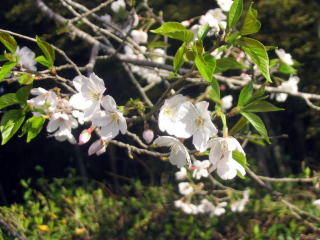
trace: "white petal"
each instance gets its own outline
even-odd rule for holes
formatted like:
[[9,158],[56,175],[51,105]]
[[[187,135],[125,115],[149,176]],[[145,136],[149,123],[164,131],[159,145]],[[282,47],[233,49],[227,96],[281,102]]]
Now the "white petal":
[[119,133],[119,129],[118,125],[114,122],[112,122],[112,123],[101,128],[101,132],[100,133],[101,137],[105,138],[109,140],[110,140],[116,137]]
[[57,119],[50,119],[48,124],[47,127],[47,131],[49,132],[53,132],[57,130],[59,126],[59,120]]
[[119,121],[118,125],[119,123],[119,128],[122,134],[125,134],[127,131],[127,124],[125,119],[122,115],[121,113],[121,116],[119,117]]
[[93,125],[95,126],[102,127],[111,124],[111,123],[113,120],[113,118],[105,111],[99,111],[94,114],[93,115],[91,119]]
[[108,96],[103,97],[101,101],[101,104],[106,111],[113,112],[117,111],[117,106],[115,101],[110,95],[106,95]]
[[99,92],[102,92],[102,94],[105,90],[106,89],[105,86],[103,79],[99,78],[95,73],[91,73],[90,78],[94,83]]
[[172,146],[173,144],[177,144],[179,142],[176,138],[169,136],[162,136],[158,137],[158,138],[154,140],[153,144],[155,144],[161,147],[166,146]]
[[81,93],[77,93],[77,94],[72,95],[69,101],[69,103],[72,107],[76,109],[83,110],[89,107],[90,105],[90,101],[87,101],[83,96]]

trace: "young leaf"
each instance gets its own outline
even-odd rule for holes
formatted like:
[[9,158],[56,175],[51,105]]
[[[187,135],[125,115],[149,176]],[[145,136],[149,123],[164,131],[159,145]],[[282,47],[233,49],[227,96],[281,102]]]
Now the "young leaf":
[[199,28],[198,33],[198,38],[199,40],[203,40],[206,36],[210,30],[210,28],[209,24],[204,24],[206,25],[203,25]]
[[252,96],[253,88],[252,82],[249,82],[241,91],[238,99],[238,102],[237,106],[244,106],[249,100]]
[[53,66],[55,59],[55,51],[53,47],[48,43],[46,41],[42,40],[37,36],[36,35],[36,40],[37,44],[41,49],[44,54],[44,55],[51,67]]
[[216,73],[223,72],[228,70],[231,69],[242,69],[247,68],[247,67],[236,61],[234,58],[229,57],[227,58],[217,59],[216,64],[215,74]]
[[7,78],[7,76],[15,66],[17,64],[14,62],[8,62],[4,63],[1,67],[0,74],[0,83],[6,76]]
[[151,30],[151,32],[166,36],[170,38],[176,39],[179,40],[186,42],[190,42],[194,38],[194,34],[192,31],[185,29],[187,28],[180,23],[178,22],[167,22],[163,24],[158,28],[153,30]]
[[15,93],[9,93],[5,94],[1,96],[0,97],[0,109],[2,109],[9,106],[16,104],[19,104],[19,100],[17,98]]
[[174,64],[174,71],[177,72],[182,66],[184,62],[184,57],[183,59],[184,53],[185,53],[187,48],[186,47],[186,42],[184,42],[177,51],[174,57],[173,66]]
[[202,57],[203,56],[196,56],[195,61],[196,66],[202,77],[209,82],[212,82],[213,76],[214,71],[216,66],[216,59],[212,56],[208,54],[207,54]]
[[28,98],[32,87],[32,85],[28,85],[28,86],[21,87],[16,93],[16,96],[20,104],[26,104]]
[[228,16],[228,20],[227,24],[228,24],[227,28],[230,29],[231,29],[236,25],[242,14],[243,8],[243,0],[234,0],[229,12]]
[[284,63],[281,63],[278,70],[279,70],[279,72],[286,74],[296,74],[297,72],[297,70],[291,66]]
[[237,150],[233,150],[235,151],[232,151],[232,158],[238,162],[239,164],[245,168],[247,167],[247,160],[245,155],[241,152]]
[[241,48],[249,55],[251,59],[257,66],[261,72],[263,76],[268,80],[266,81],[272,82],[269,71],[269,58],[265,48],[263,44],[256,40],[251,38],[243,37],[238,41],[238,42]]
[[240,30],[241,35],[247,35],[259,32],[259,31],[261,27],[261,23],[257,18],[258,13],[256,12],[258,11],[251,7],[253,3],[251,3],[244,20],[244,22]]
[[28,74],[22,74],[24,75],[20,76],[19,83],[23,85],[28,85],[33,83],[34,79],[34,78],[31,74],[27,73]]
[[220,97],[220,90],[219,85],[217,80],[213,77],[211,83],[211,92],[209,93],[211,98],[212,98],[212,100],[218,103],[220,103],[221,102]]
[[242,110],[248,112],[269,112],[285,110],[283,108],[279,108],[270,103],[266,101],[255,101],[257,102],[253,102],[245,106]]
[[25,123],[22,129],[22,134],[19,136],[21,136],[27,133],[27,143],[28,143],[36,137],[41,131],[43,127],[44,121],[45,123],[45,118],[44,118],[40,116],[38,117],[34,116],[34,117],[29,118]]
[[2,138],[2,142],[1,144],[3,145],[8,142],[21,126],[25,118],[25,115],[22,109],[13,109],[15,110],[11,110],[4,113],[1,120],[0,129],[1,134]]
[[231,129],[229,132],[230,135],[233,135],[239,132],[247,125],[248,121],[245,117],[241,117],[237,122]]
[[12,53],[15,53],[17,47],[17,43],[15,39],[9,34],[8,33],[0,32],[0,40],[3,45]]
[[242,116],[246,118],[250,123],[258,132],[268,143],[270,143],[267,131],[265,126],[263,122],[259,116],[253,113],[250,113],[241,111]]
[[42,55],[37,57],[36,56],[35,60],[42,65],[50,69],[53,65],[43,56]]

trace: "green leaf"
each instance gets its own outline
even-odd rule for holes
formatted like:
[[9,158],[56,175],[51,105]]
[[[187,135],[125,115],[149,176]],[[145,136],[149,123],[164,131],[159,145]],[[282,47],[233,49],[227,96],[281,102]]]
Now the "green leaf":
[[203,45],[203,41],[201,40],[196,40],[193,45],[192,48],[192,49],[194,52],[196,56],[203,57],[204,48]]
[[228,58],[217,59],[216,64],[215,74],[216,73],[223,72],[232,69],[242,69],[247,68],[247,67],[243,65],[238,62],[233,58],[230,57]]
[[3,45],[12,53],[15,53],[17,47],[17,43],[15,39],[9,34],[8,33],[0,32],[0,40]]
[[247,103],[248,104],[253,102],[257,100],[261,100],[265,98],[264,96],[265,92],[265,84],[262,84],[259,89],[257,89]]
[[187,45],[185,41],[179,48],[176,53],[174,57],[173,66],[174,64],[174,71],[176,72],[181,68],[184,63],[184,57],[183,59],[184,54],[186,51],[187,50],[186,45]]
[[4,56],[6,55],[0,55],[0,61],[7,61],[8,59]]
[[3,81],[4,78],[7,77],[7,76],[15,66],[17,64],[14,62],[7,62],[3,64],[0,71],[0,82]]
[[32,87],[32,85],[28,85],[28,86],[21,87],[16,93],[16,96],[20,104],[26,104],[28,98]]
[[234,0],[229,12],[228,17],[228,25],[227,29],[231,29],[236,25],[242,14],[243,8],[243,0]]
[[253,86],[252,82],[249,82],[241,91],[238,99],[238,103],[237,106],[244,106],[249,100],[252,96],[253,90]]
[[258,101],[251,103],[245,106],[242,110],[248,112],[269,112],[285,110],[283,108],[279,108],[270,103],[266,101]]
[[15,93],[9,93],[2,95],[0,98],[0,109],[2,109],[9,106],[16,104],[19,104],[19,100],[17,98]]
[[28,143],[36,137],[41,131],[45,122],[45,118],[44,118],[40,116],[39,117],[35,116],[30,118],[25,122],[25,123],[23,127],[21,136],[27,133],[27,143]]
[[28,85],[33,83],[34,79],[35,78],[31,75],[33,74],[26,73],[28,74],[22,74],[24,75],[20,76],[19,83],[23,85]]
[[36,36],[36,40],[37,44],[41,49],[44,54],[44,55],[51,67],[53,66],[55,59],[55,51],[53,47],[50,44]]
[[232,151],[232,158],[238,162],[239,164],[245,168],[247,167],[247,160],[245,155],[241,152],[237,150],[233,150],[235,151]]
[[199,72],[203,78],[209,82],[212,82],[213,76],[214,71],[216,66],[216,59],[212,56],[208,54],[201,56],[196,56],[195,61],[196,66]]
[[180,40],[185,42],[189,42],[193,40],[194,36],[194,34],[192,31],[185,29],[187,28],[180,23],[178,22],[167,22],[163,24],[158,28],[150,31],[154,33],[155,33],[175,39]]
[[50,67],[51,69],[53,65],[43,56],[42,55],[37,57],[36,56],[35,60],[42,65],[50,69]]
[[239,132],[247,125],[248,121],[245,117],[241,117],[237,122],[231,129],[229,132],[229,135],[234,135]]
[[281,63],[279,66],[279,70],[278,68],[279,72],[280,72],[284,74],[296,74],[297,72],[297,70],[291,66],[284,63]]
[[206,25],[203,25],[199,28],[198,33],[198,38],[199,40],[203,40],[207,35],[210,30],[210,28],[209,24],[204,24]]
[[221,102],[220,97],[220,90],[219,85],[217,80],[213,77],[212,80],[209,93],[210,98],[217,103],[220,103]]
[[241,35],[247,35],[259,32],[259,31],[261,27],[261,23],[257,18],[258,13],[256,12],[258,11],[253,8],[252,7],[253,3],[251,3],[244,20],[244,22],[240,30]]
[[260,42],[254,39],[245,37],[242,37],[238,42],[241,48],[249,55],[251,59],[257,66],[261,72],[263,76],[268,80],[266,81],[272,82],[269,71],[269,58],[265,48],[263,44]]
[[11,110],[4,113],[1,120],[0,129],[1,134],[2,138],[2,142],[1,144],[3,145],[9,141],[18,130],[22,124],[25,118],[25,115],[22,109],[13,109],[15,110]]
[[261,118],[257,115],[253,113],[251,113],[240,111],[240,112],[249,122],[258,132],[268,143],[270,143],[267,131],[265,126]]

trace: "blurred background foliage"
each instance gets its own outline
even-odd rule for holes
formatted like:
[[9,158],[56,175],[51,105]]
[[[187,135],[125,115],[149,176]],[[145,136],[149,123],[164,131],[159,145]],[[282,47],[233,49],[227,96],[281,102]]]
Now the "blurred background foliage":
[[[24,144],[23,139],[15,138],[0,148],[0,158],[2,162],[0,170],[0,204],[9,206],[1,208],[1,214],[10,220],[31,239],[107,239],[138,239],[142,238],[150,239],[241,239],[289,239],[304,233],[311,233],[289,216],[287,211],[271,201],[269,195],[258,195],[245,212],[240,214],[231,214],[211,219],[206,216],[187,216],[173,208],[172,201],[177,198],[174,183],[174,167],[159,160],[136,155],[131,159],[120,149],[109,146],[106,154],[99,157],[87,157],[87,147],[72,146],[68,143],[62,144],[51,138],[44,132],[30,144]],[[273,144],[264,148],[250,144],[247,149],[251,164],[258,173],[273,176],[286,176],[292,174],[298,174],[309,169],[319,171],[320,145],[319,137],[320,127],[320,113],[308,108],[301,99],[289,97],[285,103],[275,103],[280,107],[284,107],[286,111],[262,115],[268,127],[270,136],[288,134],[288,138],[273,139]],[[319,94],[320,84],[320,69],[318,65],[320,61],[320,2],[316,0],[256,0],[255,5],[262,23],[262,30],[254,36],[266,45],[278,46],[291,53],[300,64],[298,75],[301,80],[298,89]],[[64,29],[42,14],[37,8],[34,0],[11,0],[1,6],[0,13],[1,28],[32,36],[38,35],[67,51],[68,55],[80,65],[86,64],[90,55],[90,47],[78,39],[72,39]],[[150,0],[149,3],[157,13],[163,14],[165,20],[180,21],[204,14],[209,9],[217,7],[216,1],[186,0],[177,1],[161,0]],[[117,61],[112,60],[97,65],[96,73],[104,78],[110,94],[116,98],[120,105],[125,103],[132,96],[127,78]],[[53,8],[61,13],[68,14],[58,1],[45,1]],[[101,1],[83,1],[82,3],[91,9]],[[19,38],[18,43],[35,49],[34,45]],[[17,86],[5,85],[1,91],[9,91]],[[20,179],[32,179],[31,184],[20,184]],[[309,190],[308,201],[319,196],[313,195]],[[3,232],[3,239],[11,239],[7,232]],[[63,228],[67,234],[63,237],[58,231]],[[74,78],[73,73],[66,71],[65,76]],[[296,200],[301,204],[305,204],[299,196]],[[143,126],[136,129],[142,135]],[[225,95],[236,92],[226,90]],[[156,132],[158,126],[151,126]],[[297,186],[290,186],[289,192]],[[41,225],[47,226],[49,230],[45,227],[41,230]],[[239,180],[232,184],[243,183]],[[44,184],[35,184],[38,180]],[[46,186],[39,190],[39,185]],[[231,234],[239,234],[233,238]],[[276,57],[271,52],[270,57]],[[132,183],[130,188],[127,182]]]

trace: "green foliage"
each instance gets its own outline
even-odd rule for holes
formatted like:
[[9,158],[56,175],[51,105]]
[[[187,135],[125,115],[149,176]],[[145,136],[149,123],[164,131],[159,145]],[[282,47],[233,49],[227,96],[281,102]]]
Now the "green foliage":
[[249,55],[251,59],[257,66],[263,75],[267,80],[267,81],[272,82],[269,71],[269,58],[266,50],[263,44],[257,40],[251,38],[243,37],[238,41],[238,43],[242,49],[244,51]]
[[253,34],[259,32],[259,31],[261,27],[261,22],[257,19],[258,15],[258,11],[253,8],[252,7],[253,3],[251,3],[249,8],[244,19],[244,22],[240,30],[240,34],[243,35],[248,35]]
[[229,12],[228,17],[227,25],[227,29],[231,29],[236,25],[240,18],[242,14],[243,8],[243,0],[234,0]]
[[53,47],[50,44],[36,36],[36,42],[42,51],[44,55],[45,56],[40,56],[35,59],[36,61],[50,69],[52,69],[54,65],[55,57],[55,51]]
[[235,60],[234,58],[228,57],[229,58],[224,58],[218,59],[216,60],[216,64],[215,73],[223,72],[232,69],[243,69],[247,67],[243,65]]
[[184,62],[184,58],[183,57],[187,49],[186,46],[187,45],[186,42],[184,42],[177,51],[174,57],[174,61],[173,63],[174,67],[174,71],[177,72],[182,66]]
[[189,30],[187,30],[185,26],[178,22],[167,22],[163,24],[158,28],[150,31],[154,33],[155,33],[175,39],[180,40],[186,42],[190,42],[194,37],[194,33]]
[[198,38],[199,40],[203,40],[206,36],[210,30],[210,28],[209,24],[204,24],[206,25],[201,26],[198,31]]
[[3,114],[0,125],[0,130],[2,138],[2,142],[1,144],[3,145],[9,141],[18,130],[22,124],[25,118],[25,113],[21,110],[23,109],[15,109],[8,111]]
[[238,100],[238,104],[236,105],[240,106],[244,106],[249,100],[252,96],[253,89],[253,85],[251,81],[250,83],[249,83],[243,88],[242,89],[239,96]]
[[9,34],[8,33],[0,32],[0,41],[11,53],[15,53],[17,47],[17,43],[15,39]]
[[197,55],[195,58],[195,63],[198,70],[201,75],[206,81],[211,82],[212,82],[214,70],[215,70],[216,62],[216,61],[214,57],[208,54],[203,56],[201,55]]
[[22,128],[22,132],[20,136],[20,137],[26,134],[27,134],[27,138],[26,142],[28,143],[38,135],[41,131],[45,122],[45,118],[41,117],[42,116],[36,117],[38,116],[33,116],[27,120]]
[[3,81],[3,80],[11,71],[15,66],[16,64],[16,62],[8,62],[4,63],[1,67],[0,74],[0,82]]

